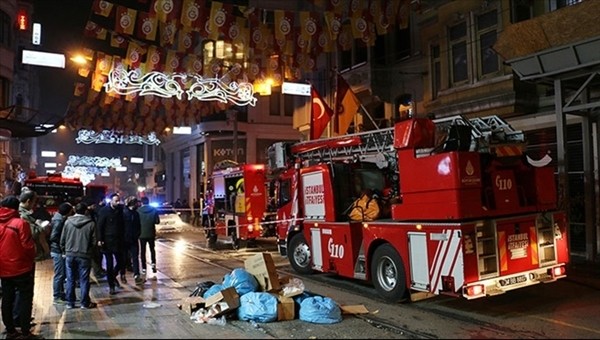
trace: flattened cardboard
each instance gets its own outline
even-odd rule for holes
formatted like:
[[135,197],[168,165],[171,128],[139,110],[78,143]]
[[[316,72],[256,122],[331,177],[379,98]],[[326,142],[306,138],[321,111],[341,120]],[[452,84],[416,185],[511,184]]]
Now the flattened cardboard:
[[180,306],[179,304],[179,308],[188,314],[191,315],[192,313],[200,308],[204,307],[205,303],[205,299],[199,296],[194,296],[190,297],[187,297],[182,300]]
[[205,304],[205,308],[209,309],[212,306],[218,304],[219,308],[217,313],[213,315],[214,317],[222,315],[227,313],[239,307],[240,303],[238,294],[234,287],[229,287],[207,298]]
[[368,314],[369,312],[364,305],[346,305],[344,306],[340,306],[341,311],[345,314]]
[[262,291],[276,291],[280,289],[279,279],[273,259],[269,253],[259,253],[245,260],[245,270],[254,276],[257,280]]

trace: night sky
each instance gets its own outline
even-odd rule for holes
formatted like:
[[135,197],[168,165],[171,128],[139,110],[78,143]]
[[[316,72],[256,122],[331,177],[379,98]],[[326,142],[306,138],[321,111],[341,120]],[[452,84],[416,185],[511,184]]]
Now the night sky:
[[83,32],[91,10],[92,0],[32,0],[34,11],[31,22],[42,24],[41,45],[32,47],[36,50],[54,53],[64,53],[66,57],[66,69],[53,68],[37,66],[40,77],[41,96],[40,111],[41,116],[46,118],[55,117],[63,117],[73,93],[74,88],[73,84],[78,79],[77,70],[69,59],[70,54],[81,50],[85,42]]

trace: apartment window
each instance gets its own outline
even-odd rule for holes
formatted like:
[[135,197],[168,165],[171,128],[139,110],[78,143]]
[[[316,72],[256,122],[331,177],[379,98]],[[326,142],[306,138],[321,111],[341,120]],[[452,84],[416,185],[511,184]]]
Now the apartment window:
[[10,80],[4,77],[0,77],[0,108],[4,108],[8,106],[9,106],[9,102],[11,85]]
[[477,26],[478,48],[479,68],[480,76],[484,76],[493,73],[497,72],[499,68],[498,57],[496,53],[492,48],[497,39],[497,34],[496,30],[498,21],[497,11],[493,10],[477,16]]
[[431,73],[432,99],[436,99],[438,97],[438,93],[441,89],[441,67],[440,52],[440,48],[438,44],[431,46],[430,50],[431,62]]
[[450,43],[451,73],[451,77],[453,85],[461,84],[468,80],[468,67],[467,44],[467,26],[466,22],[462,22],[451,27],[449,31]]
[[551,11],[562,8],[574,5],[579,3],[583,0],[551,0],[551,5],[550,3],[551,9]]
[[408,57],[410,57],[411,53],[411,39],[410,28],[400,29],[396,28],[395,35],[396,40],[395,43],[396,47],[395,60],[398,61],[402,60]]
[[367,62],[368,58],[368,47],[366,43],[364,41],[355,39],[354,42],[354,65],[359,65]]
[[347,51],[341,51],[339,61],[339,70],[347,70],[352,69],[361,65],[367,62],[368,58],[368,48],[366,44],[362,41],[358,39],[353,39],[353,44],[351,49]]
[[13,33],[12,31],[13,23],[10,16],[6,13],[4,11],[0,11],[0,45],[7,47],[12,47],[12,40],[11,38]]
[[243,54],[237,53],[234,54],[234,47],[233,45],[222,40],[215,41],[209,40],[204,42],[203,51],[203,60],[204,58],[203,67],[204,73],[212,75],[213,71],[211,69],[215,60],[219,60],[222,67],[226,69],[221,72],[225,73],[234,64],[243,60]]
[[269,113],[270,116],[280,116],[281,114],[281,87],[273,87],[271,90],[271,94],[269,97],[270,102]]
[[340,53],[339,65],[339,69],[342,70],[351,69],[352,67],[352,49],[345,51],[342,50]]
[[532,2],[529,0],[511,0],[510,4],[511,14],[511,23],[517,23],[523,21],[528,20],[532,18]]
[[385,66],[386,64],[386,59],[387,53],[391,53],[391,51],[387,51],[387,45],[385,36],[377,36],[373,50],[373,54],[371,60],[372,63],[376,65]]
[[294,95],[285,94],[284,96],[283,94],[284,108],[284,116],[291,117],[293,116],[295,108],[294,101]]

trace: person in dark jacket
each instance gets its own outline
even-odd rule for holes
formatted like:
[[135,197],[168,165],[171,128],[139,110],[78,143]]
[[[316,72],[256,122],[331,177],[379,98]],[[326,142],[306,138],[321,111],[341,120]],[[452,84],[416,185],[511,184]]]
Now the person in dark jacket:
[[51,221],[52,216],[46,207],[45,203],[38,200],[37,205],[33,211],[32,216],[34,218],[37,220],[46,221]]
[[54,269],[53,286],[53,304],[64,304],[66,300],[64,284],[66,276],[65,261],[60,245],[60,242],[64,224],[67,218],[73,214],[73,207],[69,202],[64,202],[58,207],[58,211],[55,213],[51,220],[52,229],[50,239],[50,245],[51,255],[53,262]]
[[140,217],[137,211],[138,207],[138,198],[131,196],[125,200],[125,207],[123,212],[125,232],[124,236],[124,241],[126,257],[126,261],[131,262],[133,271],[135,283],[138,284],[142,283],[143,281],[140,275],[139,258],[139,239],[141,231],[140,221]]
[[[9,196],[0,201],[0,277],[3,290],[1,310],[3,322],[7,333],[6,338],[38,338],[38,336],[31,333],[31,319],[33,302],[36,248],[28,222],[19,217],[19,199],[13,196]],[[14,321],[13,314],[15,306],[19,313],[20,334],[16,329],[17,325]],[[20,297],[18,302],[15,302],[17,291]]]
[[97,236],[98,244],[105,258],[108,285],[110,294],[112,295],[116,294],[115,287],[121,285],[117,279],[118,274],[124,266],[124,257],[123,253],[124,249],[123,243],[124,235],[124,230],[123,209],[120,203],[120,196],[115,193],[110,196],[111,202],[99,210],[97,226]]
[[142,197],[141,200],[142,206],[137,210],[140,218],[141,234],[140,232],[141,262],[142,274],[146,274],[146,245],[148,245],[150,252],[152,270],[156,274],[156,256],[155,249],[156,225],[160,223],[160,220],[158,212],[155,208],[149,205],[149,199],[146,197]]
[[[106,276],[106,272],[102,265],[102,259],[103,257],[100,249],[96,243],[93,248],[92,261],[92,271],[97,280]],[[99,209],[98,207],[104,207],[104,200],[100,201],[100,205],[91,197],[83,201],[88,207],[88,213],[91,219],[97,224],[98,220],[97,217]]]
[[75,290],[76,286],[76,280],[79,280],[80,288],[81,309],[87,309],[96,307],[96,303],[90,301],[89,290],[90,292],[90,276],[93,244],[96,243],[95,223],[88,215],[88,206],[84,203],[78,203],[75,207],[75,214],[67,218],[64,224],[60,242],[61,250],[66,256],[66,263],[67,285],[66,292],[67,304],[67,308],[74,308],[76,296]]

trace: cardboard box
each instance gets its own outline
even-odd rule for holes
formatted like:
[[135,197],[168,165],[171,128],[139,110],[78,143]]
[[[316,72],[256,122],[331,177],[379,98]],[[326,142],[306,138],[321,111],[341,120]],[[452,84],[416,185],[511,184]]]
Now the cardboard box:
[[295,320],[295,300],[289,297],[285,297],[278,295],[278,321],[291,320]]
[[274,292],[269,293],[274,296],[278,300],[277,307],[278,321],[293,320],[295,319],[296,309],[296,305],[294,299],[289,297],[285,297]]
[[240,303],[238,294],[234,287],[229,287],[205,299],[205,308],[208,309],[212,306],[218,304],[218,311],[213,316],[213,318],[227,313],[239,307]]
[[205,299],[199,296],[193,296],[191,297],[187,297],[182,300],[179,306],[179,308],[185,312],[190,315],[195,311],[205,306]]
[[257,280],[262,291],[276,291],[280,289],[280,285],[278,276],[274,262],[270,254],[268,253],[259,253],[245,260],[245,270],[254,276]]

